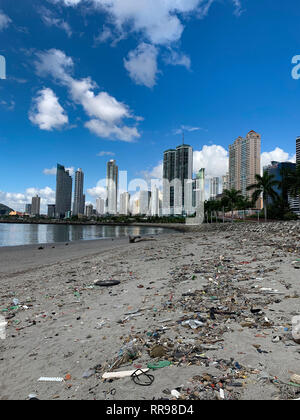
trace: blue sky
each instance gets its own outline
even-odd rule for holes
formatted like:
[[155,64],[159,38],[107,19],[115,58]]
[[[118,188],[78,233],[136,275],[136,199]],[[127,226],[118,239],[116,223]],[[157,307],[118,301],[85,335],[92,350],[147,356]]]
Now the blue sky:
[[58,162],[72,169],[80,167],[84,170],[87,201],[94,202],[96,196],[104,190],[98,182],[105,177],[107,159],[115,158],[120,170],[128,170],[128,179],[160,175],[163,150],[180,145],[183,129],[186,142],[194,147],[194,170],[205,166],[208,176],[221,176],[226,172],[228,147],[239,135],[244,136],[252,129],[262,134],[263,163],[272,159],[293,160],[295,153],[295,139],[300,133],[300,81],[292,78],[292,58],[300,53],[299,19],[300,5],[294,0],[284,2],[279,0],[25,0],[0,0],[0,54],[6,58],[7,78],[0,81],[0,202],[10,205],[18,210],[24,210],[24,205],[36,191],[43,197],[43,206],[54,201],[55,181],[54,168]]

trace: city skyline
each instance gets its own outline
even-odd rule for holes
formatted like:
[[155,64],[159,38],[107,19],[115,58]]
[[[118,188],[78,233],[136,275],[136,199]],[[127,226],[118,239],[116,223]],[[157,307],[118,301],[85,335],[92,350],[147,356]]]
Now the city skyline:
[[[193,148],[183,143],[174,149],[169,149],[163,152],[162,177],[158,175],[152,179],[135,179],[128,182],[127,171],[120,171],[123,180],[119,181],[119,169],[114,158],[106,162],[106,177],[102,180],[99,194],[95,199],[95,203],[87,202],[85,206],[85,196],[83,187],[84,181],[84,174],[81,168],[74,172],[74,192],[72,187],[73,183],[72,174],[73,168],[67,168],[57,163],[56,176],[56,185],[60,185],[60,190],[65,189],[62,184],[61,176],[66,177],[68,185],[68,196],[63,200],[65,208],[70,208],[65,202],[70,200],[73,215],[86,214],[87,208],[94,208],[98,215],[107,214],[127,214],[131,212],[152,215],[152,208],[151,195],[153,186],[159,185],[158,191],[162,196],[158,213],[162,215],[174,214],[174,209],[163,211],[166,205],[163,201],[165,187],[164,180],[174,189],[172,181],[177,180],[181,186],[186,181],[192,181],[188,207],[194,208],[200,200],[196,198],[198,189],[196,181],[200,174],[206,168],[201,168],[197,174],[193,169]],[[260,167],[261,175],[265,169],[275,163],[287,163],[292,161],[285,160],[278,162],[273,160],[261,162],[261,136],[252,129],[244,138],[240,136],[235,140],[233,144],[228,146],[229,150],[228,166],[224,175],[217,177],[206,177],[202,175],[204,180],[202,200],[214,199],[225,189],[231,188],[240,189],[244,196],[249,195],[245,187],[255,181],[256,168]],[[177,207],[182,209],[175,214],[181,214],[185,206],[184,199],[184,187],[182,193],[182,202],[173,190],[173,208],[177,202]],[[148,212],[140,211],[141,207],[146,208],[145,204],[141,205],[141,196],[145,190],[149,194],[148,205]],[[292,164],[300,161],[299,147],[300,137],[296,137],[295,146],[296,153]],[[123,212],[122,196],[127,195],[126,212]],[[77,201],[81,202],[81,212],[74,213],[74,209],[78,207]],[[127,187],[133,185],[136,190],[128,192]],[[55,205],[48,203],[48,216],[50,207],[55,209]],[[29,213],[26,208],[32,204],[26,202],[25,206],[25,213]],[[62,201],[62,191],[58,194],[55,190],[56,202],[60,193]],[[119,189],[119,183],[126,187],[126,190]],[[237,154],[239,165],[235,164]],[[185,165],[177,163],[186,160]],[[184,152],[185,148],[187,153],[185,158]],[[167,166],[164,171],[163,165]],[[239,178],[235,179],[237,173]],[[39,196],[39,207],[41,198]],[[96,210],[101,207],[101,211]],[[69,213],[71,209],[64,213]]]
[[0,14],[5,25],[0,26],[2,45],[0,53],[6,59],[6,79],[0,79],[0,169],[0,202],[21,211],[36,193],[41,197],[41,207],[45,213],[48,204],[55,203],[55,162],[62,162],[72,175],[76,168],[82,167],[85,172],[86,201],[94,203],[99,194],[98,181],[106,177],[105,158],[117,159],[120,170],[127,170],[129,179],[150,177],[161,173],[162,163],[161,152],[179,143],[181,135],[185,132],[186,142],[193,147],[194,174],[205,167],[207,177],[221,177],[228,162],[228,145],[239,135],[253,129],[262,135],[262,166],[274,161],[295,161],[294,139],[299,135],[299,105],[300,81],[292,78],[292,58],[299,53],[296,4],[275,1],[271,11],[264,2],[244,0],[235,3],[231,0],[205,2],[194,0],[187,5],[182,1],[178,1],[176,10],[168,5],[163,11],[159,2],[155,11],[146,7],[146,15],[133,6],[126,18],[121,14],[116,1],[113,15],[104,7],[100,10],[91,6],[87,15],[86,1],[71,2],[59,1],[23,0],[16,9],[11,0],[2,0]]

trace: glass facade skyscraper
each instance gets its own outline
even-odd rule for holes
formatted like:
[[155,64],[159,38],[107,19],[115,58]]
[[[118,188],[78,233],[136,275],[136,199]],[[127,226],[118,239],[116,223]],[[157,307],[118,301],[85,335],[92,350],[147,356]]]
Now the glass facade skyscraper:
[[193,182],[192,178],[193,170],[193,150],[191,146],[183,144],[174,149],[170,149],[164,152],[163,169],[163,215],[177,214],[180,215],[185,214],[190,214],[192,210]]
[[72,178],[70,175],[68,170],[65,170],[65,167],[57,163],[56,186],[56,218],[64,218],[66,214],[71,211],[72,191]]

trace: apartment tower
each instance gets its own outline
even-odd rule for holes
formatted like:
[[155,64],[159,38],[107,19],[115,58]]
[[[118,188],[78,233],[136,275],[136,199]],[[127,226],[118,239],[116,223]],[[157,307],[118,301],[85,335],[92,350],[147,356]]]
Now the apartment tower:
[[170,149],[164,152],[163,167],[163,215],[177,214],[181,215],[186,213],[191,214],[192,210],[193,181],[192,177],[193,171],[193,150],[191,146],[183,144],[174,149]]
[[107,164],[107,171],[106,184],[107,192],[106,207],[106,211],[108,214],[115,215],[117,214],[117,206],[118,184],[118,167],[115,160],[110,160]]
[[75,185],[74,194],[73,211],[73,215],[77,216],[78,215],[84,215],[85,204],[84,199],[83,189],[84,181],[84,174],[80,168],[76,171],[75,176]]
[[261,175],[261,135],[252,130],[247,134],[245,138],[239,136],[234,143],[229,146],[229,189],[235,188],[236,190],[240,190],[245,197],[251,198],[252,192],[247,190],[247,186],[256,183],[255,174]]

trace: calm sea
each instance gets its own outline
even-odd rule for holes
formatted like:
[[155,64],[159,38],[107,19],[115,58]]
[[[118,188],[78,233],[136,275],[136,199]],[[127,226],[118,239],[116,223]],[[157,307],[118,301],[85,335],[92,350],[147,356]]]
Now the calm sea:
[[66,242],[82,240],[92,240],[110,238],[118,238],[125,237],[129,235],[141,236],[146,235],[154,235],[163,233],[172,232],[172,230],[163,228],[153,227],[117,226],[73,225],[59,225],[51,224],[47,225],[29,224],[22,224],[0,223],[0,247],[47,243],[51,243]]

